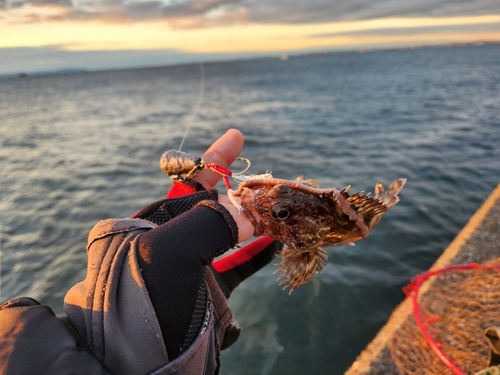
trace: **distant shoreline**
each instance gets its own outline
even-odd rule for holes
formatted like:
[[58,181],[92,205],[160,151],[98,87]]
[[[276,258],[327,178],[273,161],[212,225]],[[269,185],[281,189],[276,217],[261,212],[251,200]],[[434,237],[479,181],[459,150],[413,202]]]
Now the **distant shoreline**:
[[[216,61],[205,62],[205,64],[211,64],[247,60],[270,59],[277,58],[286,61],[290,59],[305,56],[352,53],[369,53],[425,49],[451,48],[470,47],[476,47],[500,45],[500,41],[474,41],[476,42],[450,43],[431,45],[408,45],[399,47],[381,48],[354,48],[342,50],[328,50],[311,52],[303,51],[299,51],[295,53],[291,52],[278,52],[263,56],[243,58],[223,59]],[[179,66],[197,65],[200,62],[191,62],[187,63],[179,63],[167,64],[156,66],[142,66],[111,69],[90,69],[75,67],[70,67],[44,71],[23,71],[4,74],[0,74],[0,78],[11,78],[15,77],[22,78],[32,76],[53,75],[83,73],[111,71],[142,69],[149,69]]]

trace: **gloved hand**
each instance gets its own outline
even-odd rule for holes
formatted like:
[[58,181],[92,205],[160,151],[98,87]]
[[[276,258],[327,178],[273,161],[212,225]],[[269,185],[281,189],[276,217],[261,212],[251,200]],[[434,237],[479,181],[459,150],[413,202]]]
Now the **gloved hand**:
[[[185,183],[175,182],[166,199],[154,203],[138,212],[133,216],[154,222],[160,226],[142,235],[138,241],[140,267],[161,327],[168,354],[171,360],[181,354],[194,340],[201,326],[207,297],[205,278],[207,272],[212,272],[227,299],[237,285],[270,262],[282,247],[281,243],[269,237],[261,237],[224,258],[212,261],[218,256],[253,234],[253,226],[244,214],[239,214],[225,196],[218,196],[216,190],[211,189],[221,177],[211,171],[202,170],[195,180]],[[208,162],[214,162],[223,167],[228,167],[240,152],[243,144],[241,133],[232,129],[214,143],[204,155],[203,159]],[[226,347],[235,341],[236,337],[224,343]]]

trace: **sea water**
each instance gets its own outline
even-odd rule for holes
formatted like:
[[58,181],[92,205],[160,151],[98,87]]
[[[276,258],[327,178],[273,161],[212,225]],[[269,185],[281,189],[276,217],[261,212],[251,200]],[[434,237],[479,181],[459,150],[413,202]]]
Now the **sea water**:
[[[273,172],[276,177],[292,179],[300,175],[317,180],[321,186],[341,188],[352,184],[351,192],[372,191],[376,182],[388,183],[402,177],[409,179],[400,196],[402,201],[387,213],[372,234],[355,245],[328,248],[329,264],[310,282],[289,295],[277,284],[272,264],[239,286],[228,300],[244,332],[237,343],[222,354],[222,374],[342,374],[382,326],[395,306],[405,298],[401,289],[415,275],[431,266],[500,180],[500,45],[493,46],[383,51],[361,54],[354,52],[292,56],[289,60],[262,59],[204,64],[204,97],[182,150],[197,156],[229,128],[239,128],[247,139],[242,155],[252,161],[251,173]],[[69,288],[86,276],[86,238],[93,225],[101,219],[127,216],[165,195],[172,183],[157,166],[162,152],[178,147],[199,98],[201,79],[200,65],[196,65],[0,79],[0,152],[1,300],[28,295],[52,307],[57,314],[62,313],[62,299]]]

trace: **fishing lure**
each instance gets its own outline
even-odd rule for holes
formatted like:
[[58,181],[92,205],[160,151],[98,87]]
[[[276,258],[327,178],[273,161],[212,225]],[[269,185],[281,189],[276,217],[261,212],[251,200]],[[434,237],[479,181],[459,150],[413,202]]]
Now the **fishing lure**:
[[164,173],[171,177],[175,181],[183,181],[195,177],[199,172],[205,168],[209,169],[221,175],[228,190],[232,188],[231,187],[228,176],[236,177],[239,176],[243,176],[245,172],[247,172],[251,164],[249,160],[238,156],[238,159],[246,162],[247,166],[242,172],[233,172],[214,163],[206,163],[201,157],[193,156],[178,150],[169,150],[164,153],[160,159],[160,167]]

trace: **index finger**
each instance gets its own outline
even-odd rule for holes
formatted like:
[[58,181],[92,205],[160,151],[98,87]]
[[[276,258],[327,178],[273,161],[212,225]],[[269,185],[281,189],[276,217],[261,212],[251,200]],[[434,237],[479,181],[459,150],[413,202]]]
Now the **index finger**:
[[[209,148],[202,156],[203,160],[208,163],[214,163],[224,168],[228,168],[239,155],[243,149],[244,141],[242,133],[238,130],[234,129],[230,129],[209,147]],[[220,175],[210,170],[204,169],[193,179],[202,184],[205,188],[210,189],[214,187],[221,177]]]

